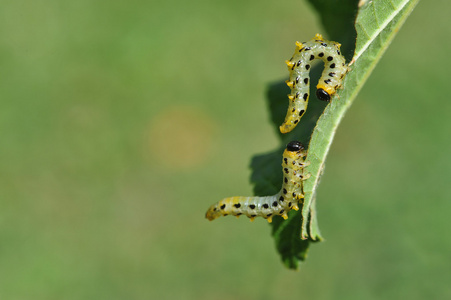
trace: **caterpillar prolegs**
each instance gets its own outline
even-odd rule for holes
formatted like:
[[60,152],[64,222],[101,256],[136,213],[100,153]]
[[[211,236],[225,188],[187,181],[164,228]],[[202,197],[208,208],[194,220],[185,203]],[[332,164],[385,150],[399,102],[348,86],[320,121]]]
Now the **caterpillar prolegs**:
[[271,223],[273,216],[280,215],[285,219],[289,218],[287,212],[292,209],[299,210],[298,204],[303,202],[304,195],[303,190],[303,181],[310,176],[304,174],[304,167],[307,166],[305,159],[307,152],[304,147],[300,142],[294,141],[289,143],[284,151],[282,164],[283,170],[283,183],[280,192],[272,196],[258,197],[231,197],[223,199],[210,207],[206,214],[206,218],[211,221],[221,216],[233,215],[238,217],[241,215],[246,215],[253,221],[255,217],[260,216],[266,219]]
[[345,58],[341,55],[340,50],[341,44],[323,39],[322,35],[318,34],[311,40],[304,43],[296,42],[296,49],[291,59],[286,61],[290,74],[289,80],[286,81],[287,85],[291,88],[291,92],[288,96],[289,100],[289,105],[286,117],[284,122],[280,127],[281,133],[287,133],[294,129],[306,110],[309,97],[309,75],[312,61],[319,59],[323,60],[325,64],[325,68],[319,81],[316,94],[319,100],[329,101],[332,95],[336,93],[337,89],[341,88],[343,79],[348,70],[345,62]]

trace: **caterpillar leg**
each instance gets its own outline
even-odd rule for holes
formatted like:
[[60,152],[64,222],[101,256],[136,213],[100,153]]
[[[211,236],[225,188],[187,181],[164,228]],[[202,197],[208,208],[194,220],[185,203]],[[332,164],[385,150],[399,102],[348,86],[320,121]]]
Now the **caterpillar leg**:
[[304,181],[310,178],[311,177],[311,173],[307,173],[309,174],[303,175],[303,177],[304,178],[300,179]]

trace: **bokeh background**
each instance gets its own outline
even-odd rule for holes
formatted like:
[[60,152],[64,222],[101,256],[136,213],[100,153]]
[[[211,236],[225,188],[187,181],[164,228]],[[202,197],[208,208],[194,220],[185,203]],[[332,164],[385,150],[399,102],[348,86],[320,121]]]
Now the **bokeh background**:
[[320,227],[327,241],[311,246],[309,257],[298,272],[285,269],[276,252],[268,224],[263,220],[223,218],[211,223],[203,218],[209,205],[228,195],[252,195],[249,166],[251,157],[277,148],[276,130],[270,122],[265,95],[269,84],[285,79],[288,75],[284,61],[292,55],[295,40],[307,40],[322,29],[315,12],[305,2],[279,1],[100,1],[7,0],[0,3],[0,299],[285,299],[445,299],[451,297],[451,194],[451,103],[448,88],[451,46],[450,1],[422,1],[402,28],[345,117],[334,141],[317,196]]

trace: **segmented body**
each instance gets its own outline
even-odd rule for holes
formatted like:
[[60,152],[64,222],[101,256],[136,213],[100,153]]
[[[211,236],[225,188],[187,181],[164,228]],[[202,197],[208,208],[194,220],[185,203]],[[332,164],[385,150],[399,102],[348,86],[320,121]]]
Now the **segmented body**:
[[206,214],[206,218],[211,221],[221,216],[233,215],[238,217],[241,215],[246,215],[253,221],[255,217],[260,216],[264,218],[269,222],[272,222],[272,216],[279,215],[285,219],[289,218],[287,212],[292,209],[299,210],[298,204],[302,202],[304,197],[303,190],[303,180],[307,179],[303,171],[306,165],[305,160],[307,152],[300,142],[295,141],[289,143],[283,154],[283,160],[282,164],[283,170],[283,183],[280,192],[273,196],[257,197],[231,197],[223,199],[210,207]]
[[309,87],[310,79],[309,75],[312,62],[317,59],[321,59],[325,64],[325,68],[319,81],[317,87],[317,96],[319,100],[329,101],[332,95],[336,93],[337,89],[341,88],[343,79],[348,70],[345,62],[345,58],[340,54],[340,44],[335,42],[325,40],[319,33],[312,40],[304,43],[296,42],[296,50],[291,59],[286,61],[290,74],[290,78],[286,82],[291,89],[289,97],[289,105],[286,117],[284,122],[280,127],[281,133],[287,133],[294,129],[304,113],[306,112],[309,96]]

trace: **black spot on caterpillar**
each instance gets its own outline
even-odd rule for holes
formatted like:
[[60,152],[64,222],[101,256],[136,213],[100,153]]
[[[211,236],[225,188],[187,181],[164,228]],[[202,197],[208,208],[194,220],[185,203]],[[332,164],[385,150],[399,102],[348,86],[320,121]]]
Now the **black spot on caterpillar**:
[[280,127],[281,133],[287,133],[294,129],[297,124],[306,110],[309,96],[309,75],[310,63],[315,59],[321,59],[325,64],[325,68],[318,83],[316,94],[319,100],[329,101],[332,95],[336,93],[337,89],[341,88],[343,79],[348,70],[345,59],[340,52],[340,44],[335,42],[325,40],[319,33],[313,39],[305,43],[296,42],[296,49],[292,58],[286,61],[290,74],[290,78],[286,82],[291,89],[291,93],[288,97],[290,101],[287,114],[284,122]]
[[223,199],[210,207],[206,214],[206,218],[211,221],[221,216],[232,215],[239,217],[241,215],[246,215],[253,221],[255,217],[260,216],[264,218],[269,222],[272,222],[272,216],[279,215],[285,219],[289,218],[287,212],[292,209],[299,210],[298,204],[302,202],[304,197],[303,190],[303,180],[307,180],[309,176],[304,176],[303,172],[304,167],[308,165],[305,161],[307,152],[302,144],[296,140],[288,144],[283,154],[283,158],[282,163],[284,180],[280,192],[272,196],[257,197],[231,197]]

